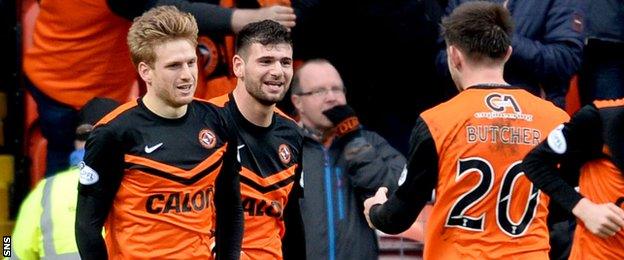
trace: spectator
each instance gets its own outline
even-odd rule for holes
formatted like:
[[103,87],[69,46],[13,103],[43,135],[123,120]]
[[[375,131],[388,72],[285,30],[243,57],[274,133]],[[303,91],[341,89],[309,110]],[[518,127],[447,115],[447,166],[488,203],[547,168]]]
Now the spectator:
[[[512,0],[492,0],[491,2],[501,3],[511,12],[515,27],[512,38],[513,52],[505,67],[504,77],[506,81],[515,86],[521,87],[537,96],[541,96],[562,108],[565,106],[565,98],[571,77],[580,67],[583,43],[582,30],[582,21],[580,13],[580,7],[576,1],[564,0],[534,0],[530,1]],[[439,73],[449,76],[446,64],[446,50],[441,49],[437,59]],[[449,0],[446,12],[448,14],[461,4],[472,0]]]
[[40,181],[22,204],[20,210],[13,233],[13,239],[12,256],[18,259],[28,260],[35,259],[79,259],[74,233],[74,225],[77,194],[77,187],[79,172],[78,165],[84,154],[84,144],[94,125],[105,115],[119,105],[116,101],[104,98],[94,98],[85,104],[79,113],[80,123],[76,130],[75,150],[70,157],[70,168],[55,175]]
[[[624,167],[624,144],[623,140],[624,126],[624,99],[596,101],[586,106],[576,113],[570,121],[556,128],[549,134],[547,139],[526,156],[523,166],[526,175],[532,182],[568,211],[573,213],[582,223],[577,223],[570,259],[624,259],[624,210],[622,210],[624,179],[621,172]],[[580,176],[574,176],[579,182],[579,192],[565,182],[561,175],[565,175],[558,165],[563,169],[570,167],[580,168]]]
[[375,231],[368,226],[364,217],[361,206],[365,198],[372,196],[379,187],[384,186],[397,187],[399,176],[405,165],[405,158],[379,135],[361,128],[353,110],[346,104],[345,89],[343,82],[337,70],[327,60],[318,59],[308,61],[296,72],[292,87],[292,101],[300,117],[300,124],[304,130],[303,164],[305,173],[301,181],[304,187],[304,198],[301,202],[301,207],[305,230],[307,259],[378,259],[378,246]]
[[585,48],[582,68],[579,74],[579,89],[581,98],[583,104],[588,104],[597,99],[618,99],[624,97],[624,3],[620,0],[595,0],[593,1],[587,1],[585,19]]
[[136,78],[124,39],[130,25],[128,21],[113,14],[106,6],[105,1],[69,1],[40,1],[40,12],[36,19],[33,38],[33,46],[25,50],[23,61],[26,78],[25,85],[36,101],[42,134],[48,140],[46,176],[50,176],[69,167],[67,159],[73,150],[74,132],[78,119],[78,111],[87,101],[96,96],[110,98],[123,103],[130,96],[131,88]]
[[[191,14],[181,12],[171,6],[161,6],[150,10],[135,20],[128,33],[128,45],[140,76],[146,82],[147,92],[142,98],[122,105],[100,121],[87,141],[85,158],[80,170],[76,216],[76,237],[81,257],[87,259],[114,258],[161,258],[182,259],[209,258],[216,252],[216,259],[233,259],[239,257],[243,223],[235,149],[236,140],[226,128],[215,106],[192,98],[196,87],[197,69],[196,61],[197,25]],[[105,241],[100,233],[104,224],[106,232]],[[216,246],[209,241],[216,240]]]
[[424,259],[469,259],[495,258],[548,259],[549,245],[546,221],[548,197],[541,193],[524,177],[519,165],[524,156],[545,137],[544,133],[569,118],[564,111],[522,89],[508,84],[503,78],[504,65],[512,54],[511,40],[512,24],[510,14],[502,5],[481,1],[462,4],[442,21],[442,30],[447,46],[450,73],[460,92],[456,97],[421,114],[412,133],[406,180],[390,198],[386,199],[387,189],[381,188],[374,197],[364,201],[364,211],[371,225],[386,233],[397,233],[409,228],[435,189],[435,202],[426,227]]
[[[358,118],[366,127],[382,136],[395,148],[404,154],[408,151],[407,141],[419,113],[449,98],[448,91],[438,87],[435,70],[435,58],[438,48],[436,44],[440,19],[441,9],[436,0],[364,1],[292,0],[297,16],[297,26],[293,28],[295,60],[307,60],[320,57],[329,60],[339,72],[346,86],[357,86],[346,93],[349,104],[358,114]],[[409,62],[409,66],[390,66],[387,64],[404,64]],[[364,44],[366,51],[355,47]],[[407,110],[404,104],[410,104]],[[347,19],[344,14],[349,14]]]

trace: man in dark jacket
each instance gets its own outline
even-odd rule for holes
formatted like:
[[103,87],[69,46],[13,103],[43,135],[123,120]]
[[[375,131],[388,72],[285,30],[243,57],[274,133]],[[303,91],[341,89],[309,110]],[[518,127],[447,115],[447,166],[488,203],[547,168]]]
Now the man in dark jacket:
[[[512,37],[512,55],[505,67],[504,77],[507,82],[515,86],[519,86],[536,95],[544,97],[563,109],[565,103],[565,98],[571,77],[580,68],[583,44],[582,27],[582,19],[577,1],[563,0],[531,0],[527,1],[511,0],[490,0],[504,5],[511,12],[514,25],[514,31]],[[446,52],[442,44],[437,58],[438,72],[450,76],[447,67]],[[447,16],[460,4],[472,0],[449,0],[446,10]]]
[[583,64],[579,76],[579,93],[582,103],[586,105],[597,99],[618,99],[624,97],[624,51],[624,7],[624,2],[621,0],[596,0],[592,1],[585,1],[585,46],[583,55]]
[[292,86],[292,101],[300,117],[300,124],[304,128],[303,173],[300,183],[304,190],[304,199],[300,202],[306,237],[306,250],[308,259],[378,259],[377,238],[373,229],[369,228],[362,213],[362,204],[365,198],[373,195],[380,186],[389,187],[391,191],[396,189],[400,174],[404,168],[405,158],[379,135],[369,131],[362,130],[353,110],[346,105],[345,88],[338,72],[327,60],[312,60],[305,63],[296,74]]

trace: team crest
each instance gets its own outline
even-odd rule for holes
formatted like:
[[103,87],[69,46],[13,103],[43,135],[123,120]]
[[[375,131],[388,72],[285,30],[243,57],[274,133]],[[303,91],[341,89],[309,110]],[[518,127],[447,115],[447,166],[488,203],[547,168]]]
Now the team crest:
[[292,154],[290,148],[285,144],[281,144],[278,149],[278,155],[280,159],[283,164],[288,164],[291,160]]
[[203,75],[207,78],[211,76],[215,71],[219,63],[219,50],[217,46],[214,41],[213,41],[208,37],[202,36],[198,38],[197,50],[198,50],[199,63],[200,74],[203,70]]
[[208,129],[204,129],[199,132],[198,140],[199,139],[200,144],[204,147],[208,149],[211,149],[215,147],[217,139],[215,133]]

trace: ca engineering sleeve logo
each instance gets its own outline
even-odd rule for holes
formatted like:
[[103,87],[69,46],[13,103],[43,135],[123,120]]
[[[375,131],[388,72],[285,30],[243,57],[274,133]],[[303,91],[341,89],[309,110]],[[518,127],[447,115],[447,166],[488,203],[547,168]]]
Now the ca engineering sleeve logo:
[[11,237],[9,236],[3,236],[3,241],[2,239],[3,245],[3,257],[11,257]]
[[512,95],[508,95],[496,93],[492,93],[485,97],[485,102],[488,107],[493,111],[498,112],[504,112],[507,108],[511,108],[513,112],[518,113],[522,112],[518,104]]

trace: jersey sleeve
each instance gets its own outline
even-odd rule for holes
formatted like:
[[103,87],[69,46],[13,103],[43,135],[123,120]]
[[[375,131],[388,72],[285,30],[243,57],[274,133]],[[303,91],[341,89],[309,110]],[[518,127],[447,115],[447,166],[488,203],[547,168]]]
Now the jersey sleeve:
[[101,234],[103,225],[113,202],[123,175],[123,160],[122,143],[111,126],[104,125],[96,128],[90,135],[85,148],[86,152],[84,160],[80,165],[80,172],[76,213],[75,230],[76,240],[79,252],[83,259],[107,259],[106,245]]
[[588,105],[575,114],[569,122],[562,125],[551,131],[546,140],[541,143],[526,156],[523,162],[522,166],[527,177],[541,190],[547,194],[564,208],[569,211],[581,200],[582,196],[566,183],[561,175],[561,168],[566,168],[567,165],[583,163],[600,156],[602,147],[601,126],[601,121],[597,109],[592,105]]
[[434,140],[424,120],[420,116],[413,131],[410,140],[410,150],[405,180],[399,187],[395,193],[390,196],[387,202],[373,206],[370,211],[369,216],[371,221],[376,228],[386,233],[393,234],[397,234],[409,228],[416,219],[421,210],[430,199],[438,177],[438,156]]
[[[603,136],[605,145],[609,148],[611,160],[621,171],[624,175],[624,133],[624,109],[624,102],[621,106],[599,108],[604,127]],[[620,99],[621,103],[624,99]]]
[[231,22],[233,10],[214,4],[196,1],[180,0],[135,0],[131,1],[121,0],[107,0],[107,3],[112,12],[131,21],[136,17],[156,6],[172,5],[177,7],[181,11],[191,13],[197,20],[200,34],[205,35],[226,34],[231,33]]
[[223,158],[223,164],[222,169],[216,180],[215,201],[216,213],[216,253],[217,259],[236,259],[240,258],[241,245],[242,241],[244,222],[240,191],[239,174],[241,167],[237,160],[237,137],[230,137],[228,141],[228,146]]
[[[282,240],[282,252],[284,260],[297,259],[306,259],[305,234],[300,207],[300,201],[303,197],[303,189],[300,185],[300,181],[303,167],[301,162],[303,162],[302,154],[300,151],[298,161],[299,163],[296,168],[293,184],[293,187],[290,192],[288,202],[284,210],[285,234]],[[302,152],[302,146],[300,150]]]

